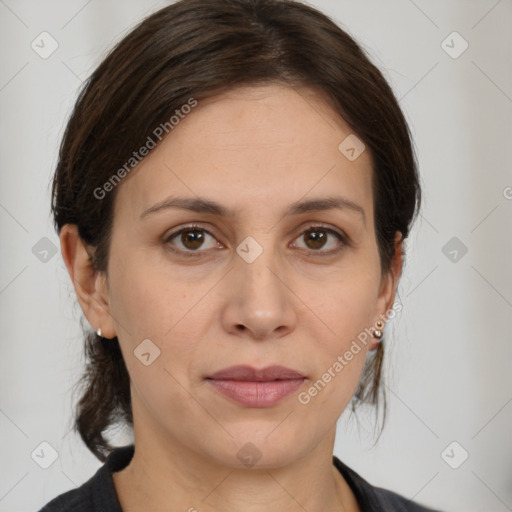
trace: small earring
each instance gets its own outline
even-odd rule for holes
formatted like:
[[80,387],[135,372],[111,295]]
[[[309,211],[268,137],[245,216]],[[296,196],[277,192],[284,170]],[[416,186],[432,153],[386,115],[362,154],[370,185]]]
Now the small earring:
[[102,337],[101,328],[98,328],[96,332],[96,334],[100,337]]
[[383,334],[383,332],[382,330],[384,326],[383,322],[379,321],[377,321],[375,325],[377,326],[377,329],[373,331],[373,336],[378,339],[382,338]]

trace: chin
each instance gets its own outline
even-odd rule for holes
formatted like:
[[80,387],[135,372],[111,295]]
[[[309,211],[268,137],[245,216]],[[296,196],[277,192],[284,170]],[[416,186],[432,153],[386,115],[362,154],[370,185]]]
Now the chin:
[[229,431],[233,436],[227,444],[224,438],[212,451],[212,447],[204,447],[211,458],[215,459],[216,463],[224,465],[230,468],[243,469],[273,469],[285,466],[292,463],[303,456],[309,451],[304,443],[304,438],[298,440],[293,436],[289,436],[284,428],[278,435],[276,431],[272,432],[276,425],[262,431],[246,429],[238,434]]

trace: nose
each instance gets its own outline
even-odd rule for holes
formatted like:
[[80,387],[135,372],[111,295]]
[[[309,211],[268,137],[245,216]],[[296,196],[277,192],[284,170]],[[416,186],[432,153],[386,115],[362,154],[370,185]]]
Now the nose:
[[263,251],[254,261],[249,262],[235,254],[234,268],[228,273],[226,287],[228,291],[222,313],[222,321],[224,329],[231,334],[256,340],[262,340],[280,338],[292,332],[295,328],[297,317],[293,304],[294,297],[285,276],[276,267],[277,260],[270,249]]

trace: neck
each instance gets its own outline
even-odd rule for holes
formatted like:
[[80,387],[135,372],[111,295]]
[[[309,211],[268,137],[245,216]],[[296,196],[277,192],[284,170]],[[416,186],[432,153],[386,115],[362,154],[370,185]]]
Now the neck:
[[261,463],[250,467],[234,467],[194,450],[175,439],[167,432],[161,432],[157,426],[138,430],[136,421],[134,427],[135,454],[126,468],[113,474],[114,484],[123,512],[129,512],[181,510],[191,512],[237,511],[252,512],[266,512],[271,509],[283,512],[295,512],[301,509],[310,512],[359,512],[356,500],[350,488],[333,464],[332,459],[336,429],[335,424],[312,450],[283,464],[275,463],[264,467]]
[[114,482],[123,511],[129,512],[181,510],[191,512],[236,511],[259,512],[271,510],[296,511],[301,508],[310,512],[342,511],[359,512],[359,508],[350,488],[336,468],[332,464],[332,455],[320,459],[315,452],[287,466],[273,469],[234,469],[213,464],[196,463],[195,457],[179,459],[161,452],[153,460],[153,455],[147,456],[144,445],[136,442],[136,451],[130,464],[123,470],[113,474]]

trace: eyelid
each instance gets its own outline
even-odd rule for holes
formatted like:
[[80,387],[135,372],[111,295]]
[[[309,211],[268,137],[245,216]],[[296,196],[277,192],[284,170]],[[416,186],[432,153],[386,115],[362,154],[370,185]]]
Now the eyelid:
[[192,223],[181,227],[164,236],[164,240],[168,240],[175,237],[179,234],[184,231],[195,231],[193,230],[203,231],[207,233],[212,237],[217,238],[209,229],[199,224]]

